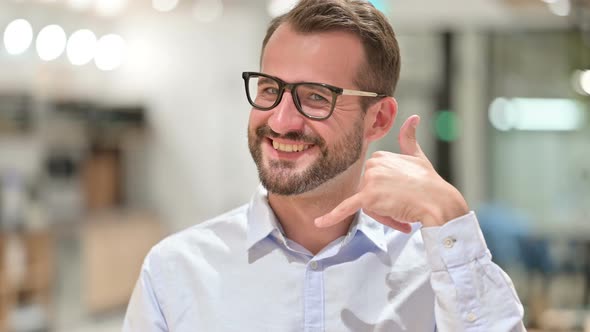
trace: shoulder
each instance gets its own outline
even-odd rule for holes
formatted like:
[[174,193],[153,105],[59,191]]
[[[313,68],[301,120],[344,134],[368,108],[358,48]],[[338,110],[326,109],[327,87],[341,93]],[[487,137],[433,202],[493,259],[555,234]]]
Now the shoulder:
[[247,215],[248,206],[247,204],[173,234],[163,239],[151,249],[146,258],[146,263],[159,264],[166,262],[170,263],[176,261],[200,256],[203,257],[209,255],[235,250],[237,246],[244,242],[246,237]]
[[245,205],[166,237],[152,248],[144,260],[140,276],[144,287],[150,287],[153,291],[160,306],[170,314],[174,315],[178,312],[182,312],[194,302],[194,291],[208,288],[223,271],[227,261],[233,256],[239,256],[243,252],[241,243],[245,243],[246,225],[248,205]]

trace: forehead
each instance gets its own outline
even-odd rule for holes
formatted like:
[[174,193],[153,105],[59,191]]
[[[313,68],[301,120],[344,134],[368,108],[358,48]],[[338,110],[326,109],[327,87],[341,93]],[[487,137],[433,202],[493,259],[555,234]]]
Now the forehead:
[[313,33],[301,33],[294,30],[287,22],[278,27],[269,40],[262,54],[261,67],[262,72],[278,77],[288,82],[312,81],[326,83],[345,88],[354,88],[354,81],[360,66],[364,60],[364,51],[360,39],[350,32],[336,31]]

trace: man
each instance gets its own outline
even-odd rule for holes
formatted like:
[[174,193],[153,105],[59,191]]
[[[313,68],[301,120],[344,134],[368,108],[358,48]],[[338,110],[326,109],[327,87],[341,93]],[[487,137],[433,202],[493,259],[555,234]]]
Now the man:
[[523,331],[521,305],[509,278],[491,260],[475,216],[460,193],[437,174],[415,140],[419,117],[412,116],[402,125],[399,140],[402,154],[377,152],[364,162],[369,143],[383,137],[390,130],[398,110],[393,94],[399,74],[399,50],[392,28],[382,14],[364,0],[302,0],[292,11],[272,21],[263,43],[260,72],[243,72],[248,100],[252,105],[248,130],[249,149],[256,164],[262,185],[247,205],[172,236],[155,246],[146,258],[125,318],[124,331],[492,331]]

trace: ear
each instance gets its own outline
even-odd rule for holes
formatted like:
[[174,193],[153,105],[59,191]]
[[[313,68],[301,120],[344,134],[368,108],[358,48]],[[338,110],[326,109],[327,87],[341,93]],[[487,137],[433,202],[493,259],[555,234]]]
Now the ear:
[[380,139],[388,133],[394,122],[397,112],[397,101],[392,97],[385,97],[370,107],[369,108],[365,117],[365,137],[369,142],[375,141]]

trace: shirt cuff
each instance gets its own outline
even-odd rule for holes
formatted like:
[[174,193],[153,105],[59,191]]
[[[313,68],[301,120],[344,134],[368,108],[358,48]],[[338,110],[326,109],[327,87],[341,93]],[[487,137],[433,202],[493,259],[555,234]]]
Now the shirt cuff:
[[424,241],[427,257],[433,271],[440,271],[463,265],[480,258],[485,255],[489,255],[489,251],[482,233],[477,219],[475,213],[472,211],[467,214],[452,220],[441,226],[435,227],[421,227],[421,233]]

